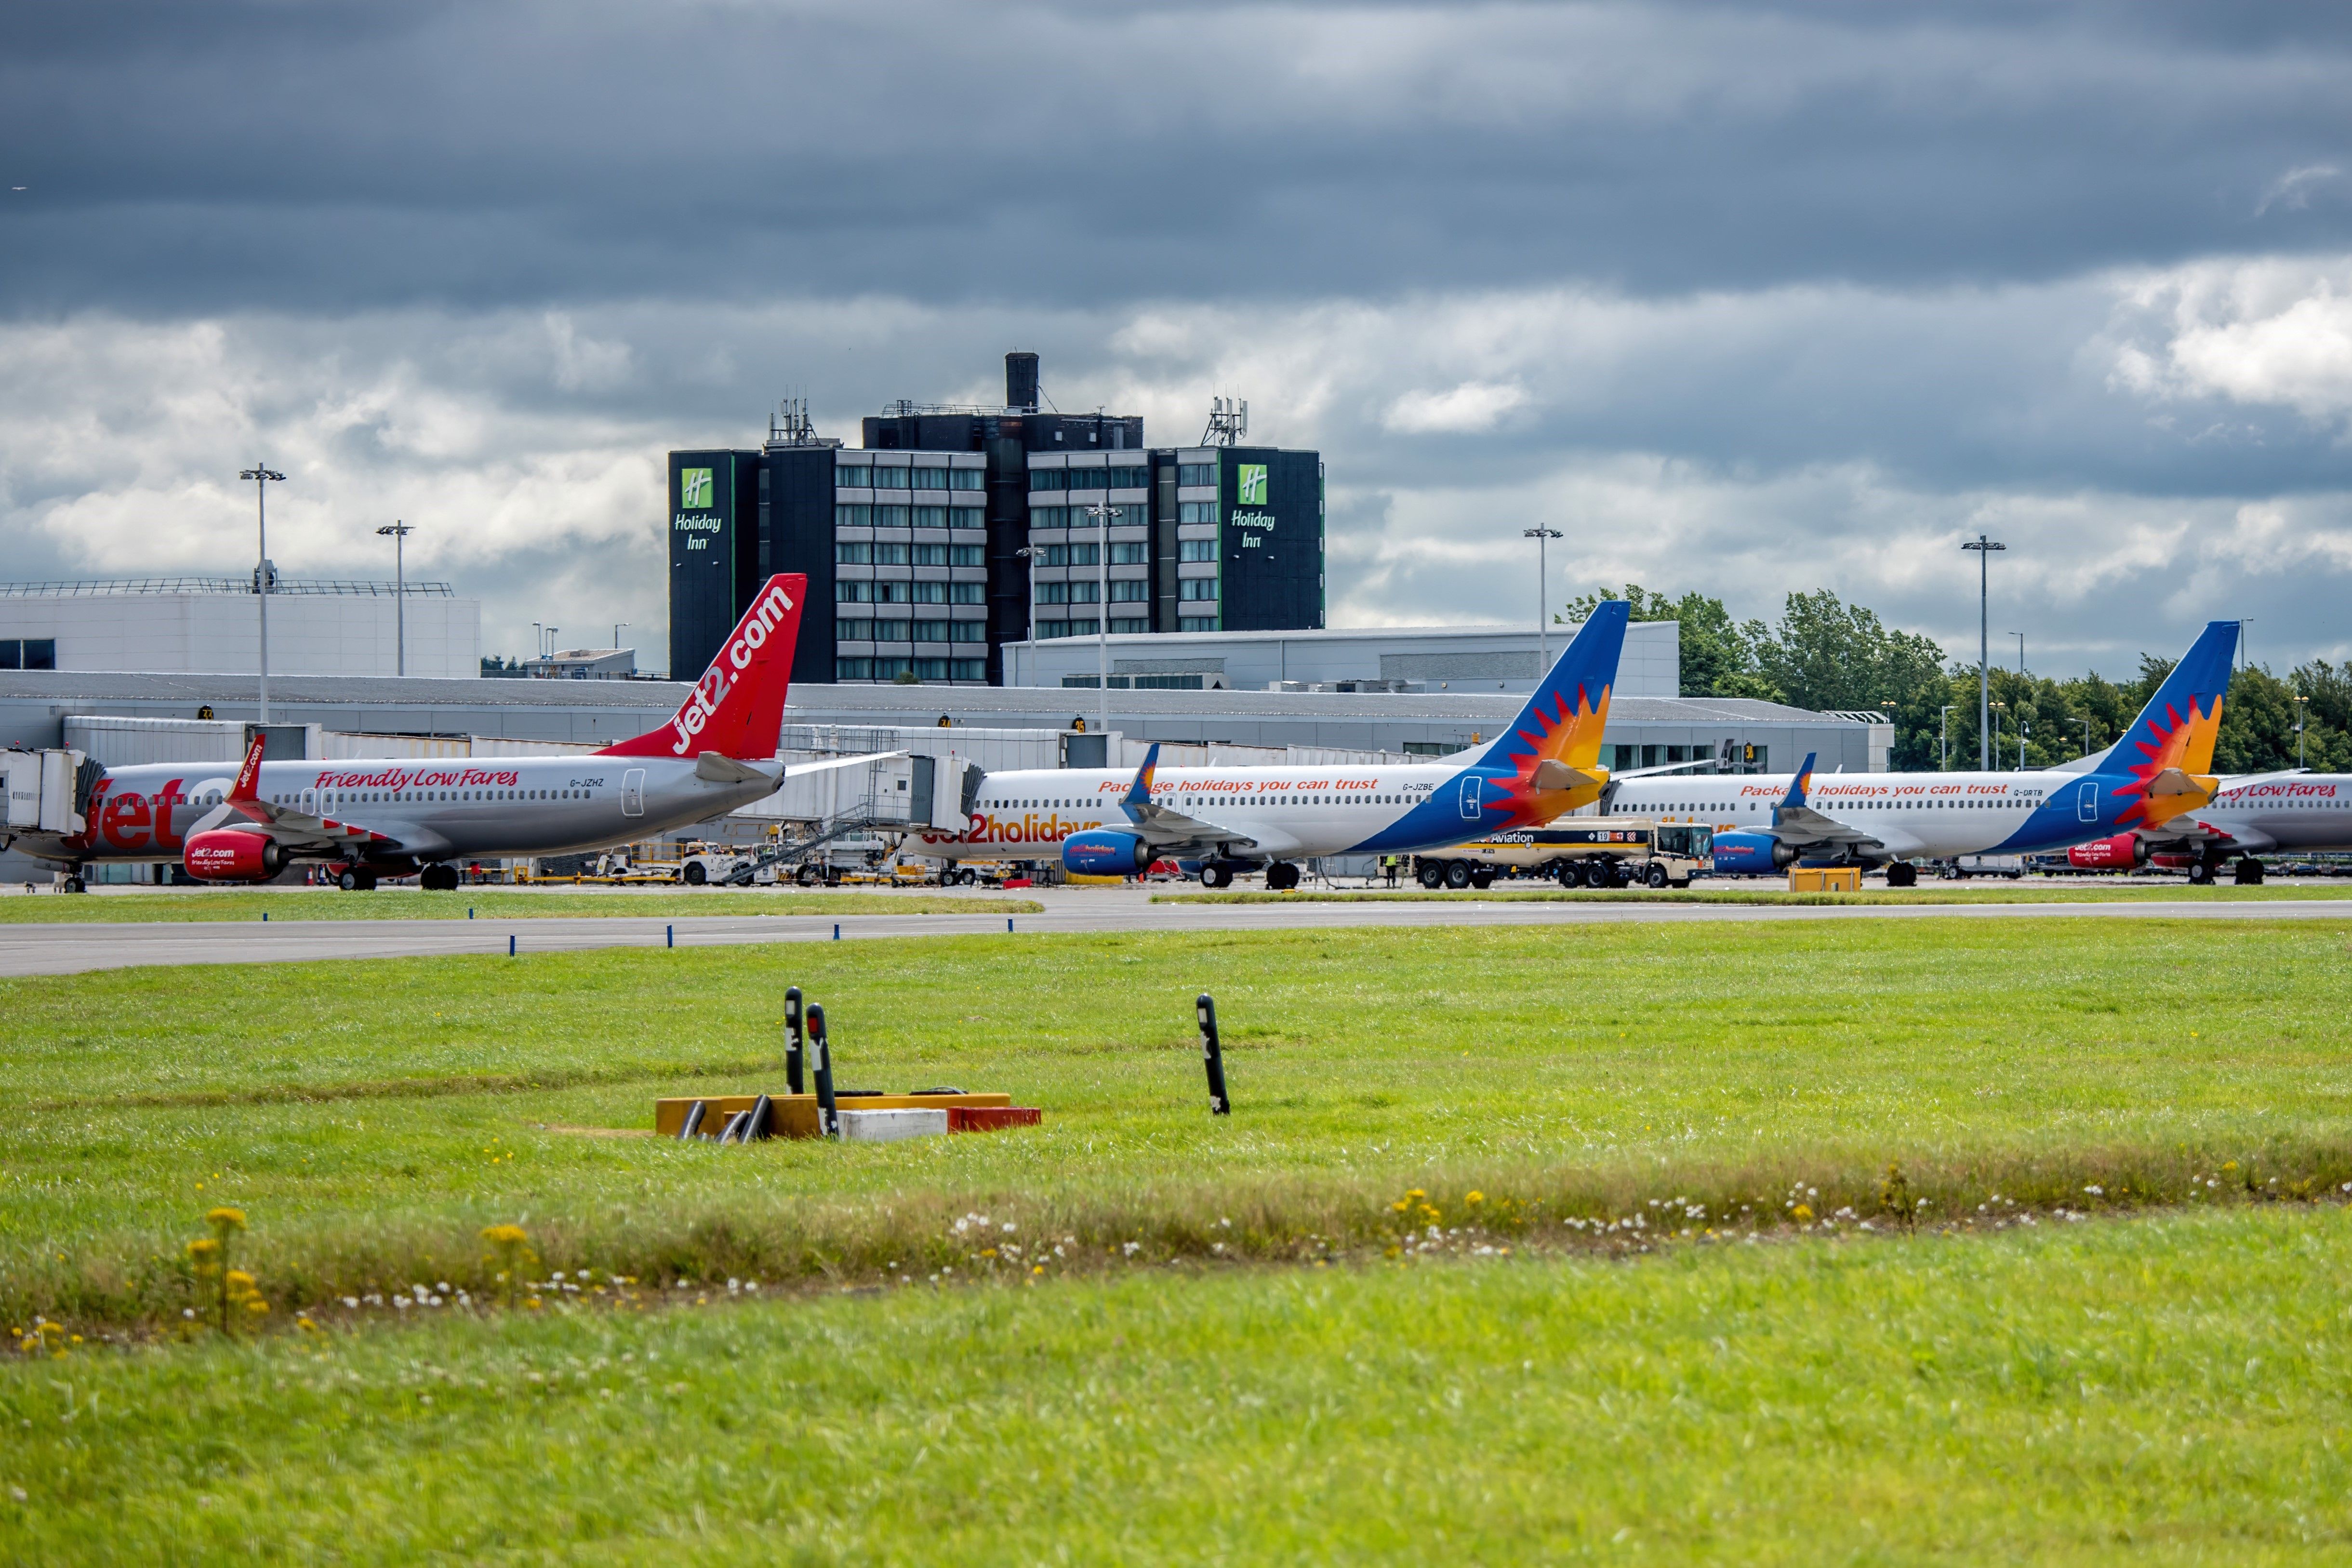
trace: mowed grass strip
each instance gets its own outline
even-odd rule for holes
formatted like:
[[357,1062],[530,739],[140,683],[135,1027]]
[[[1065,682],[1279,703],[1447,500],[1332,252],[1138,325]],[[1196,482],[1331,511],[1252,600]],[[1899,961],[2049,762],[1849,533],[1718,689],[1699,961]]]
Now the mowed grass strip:
[[[1300,1258],[1395,1244],[1400,1198],[1417,1186],[1444,1218],[1546,1244],[1591,1245],[1591,1222],[1643,1217],[1638,1246],[1679,1197],[1682,1229],[1734,1228],[1885,1216],[1881,1187],[1893,1163],[1932,1225],[1979,1213],[2312,1196],[2352,1180],[2352,1079],[2340,1026],[2347,927],[2157,921],[2120,929],[1930,921],[1883,925],[1499,929],[1013,937],[124,971],[0,981],[0,1079],[14,1112],[0,1132],[0,1315],[58,1314],[88,1327],[172,1321],[191,1299],[180,1248],[215,1203],[248,1211],[245,1253],[279,1309],[444,1278],[478,1289],[488,1274],[478,1229],[523,1219],[549,1266],[663,1278],[829,1281],[965,1261],[950,1225],[972,1209],[1150,1256]],[[877,1147],[785,1142],[732,1150],[575,1131],[648,1129],[656,1096],[780,1089],[782,994],[794,983],[829,1008],[842,1088],[1003,1089],[1047,1113],[1038,1129]],[[1218,995],[1236,1114],[1208,1117],[1191,999]]]
[[1931,885],[1905,889],[1868,889],[1853,893],[1796,892],[1769,888],[1570,889],[1526,879],[1496,882],[1489,891],[1428,890],[1407,885],[1397,889],[1303,889],[1286,892],[1246,891],[1154,894],[1154,903],[1220,903],[1492,901],[1831,906],[1861,904],[1953,905],[2185,901],[2183,902],[2352,900],[2352,887],[2340,882],[2283,883],[2252,887],[2227,885],[2195,888],[2184,883],[2146,886],[1990,885],[1974,888]]
[[0,897],[0,924],[111,923],[208,921],[293,921],[440,920],[500,920],[596,917],[664,919],[700,916],[825,916],[930,913],[1034,913],[1044,907],[1032,900],[947,892],[751,889],[551,891],[488,888],[434,893],[413,889],[383,889],[367,893],[301,889]]
[[2019,1230],[1996,1237],[1716,1247],[1622,1265],[1570,1259],[1273,1270],[1133,1268],[1128,1277],[651,1312],[560,1309],[243,1343],[68,1354],[0,1370],[0,1557],[96,1563],[362,1555],[373,1561],[1024,1562],[1738,1562],[2296,1563],[2340,1558],[2352,1542],[2351,1384],[2340,1282],[2352,1268],[2352,1222],[2337,1208],[2299,1208]]

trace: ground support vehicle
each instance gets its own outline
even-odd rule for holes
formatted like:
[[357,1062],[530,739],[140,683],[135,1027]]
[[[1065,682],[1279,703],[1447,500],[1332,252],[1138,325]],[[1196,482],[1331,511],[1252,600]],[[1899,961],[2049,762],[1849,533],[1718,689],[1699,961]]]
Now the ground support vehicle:
[[1969,855],[1946,859],[1939,864],[1938,874],[1944,879],[1966,879],[1977,877],[2000,877],[2019,880],[2029,868],[2027,857],[2011,855]]
[[1547,826],[1505,833],[1413,857],[1413,873],[1423,889],[1486,889],[1499,876],[1527,876],[1557,880],[1564,887],[1623,888],[1636,885],[1684,888],[1709,868],[1713,829],[1703,824],[1661,823],[1649,818],[1559,818]]

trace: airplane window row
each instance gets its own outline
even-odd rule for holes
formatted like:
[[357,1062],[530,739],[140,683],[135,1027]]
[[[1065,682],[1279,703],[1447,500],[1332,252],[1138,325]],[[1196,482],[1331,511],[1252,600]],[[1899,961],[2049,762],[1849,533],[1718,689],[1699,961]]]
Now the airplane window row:
[[[589,792],[583,790],[533,790],[511,789],[504,790],[375,792],[319,792],[319,801],[338,805],[382,803],[412,803],[438,800],[589,799]],[[296,805],[299,797],[289,793],[272,795],[273,805]]]

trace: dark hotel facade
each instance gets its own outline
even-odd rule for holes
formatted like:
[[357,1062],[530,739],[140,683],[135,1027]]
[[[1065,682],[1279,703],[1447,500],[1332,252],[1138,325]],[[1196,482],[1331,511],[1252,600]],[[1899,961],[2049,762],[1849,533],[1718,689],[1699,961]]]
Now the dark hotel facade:
[[1107,613],[1110,633],[1315,629],[1324,626],[1324,475],[1318,453],[1234,445],[1148,448],[1140,416],[1040,413],[1035,354],[1008,354],[1006,405],[993,409],[901,405],[864,421],[859,448],[815,437],[803,411],[792,409],[760,450],[675,451],[669,454],[671,673],[687,679],[706,667],[762,581],[774,572],[803,572],[810,582],[793,674],[795,682],[1003,683],[1006,644],[1096,635]]

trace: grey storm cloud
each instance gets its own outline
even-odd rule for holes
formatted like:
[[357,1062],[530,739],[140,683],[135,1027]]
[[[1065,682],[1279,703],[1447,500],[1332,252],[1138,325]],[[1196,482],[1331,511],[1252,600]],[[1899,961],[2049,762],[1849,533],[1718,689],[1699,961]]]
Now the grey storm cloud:
[[2308,28],[2235,25],[2184,6],[979,6],[902,5],[137,5],[16,9],[0,72],[0,140],[29,196],[12,216],[0,284],[19,305],[182,308],[530,303],[632,295],[887,292],[918,299],[1112,303],[1139,297],[1318,297],[1593,279],[1638,294],[1824,279],[1903,284],[2043,278],[2228,249],[2340,246],[2352,221],[2352,189],[2315,175],[2280,195],[2283,178],[2346,162],[2345,28],[2326,8],[2297,8]]
[[489,645],[520,650],[532,620],[625,621],[658,648],[662,451],[756,440],[777,395],[802,390],[834,435],[893,397],[992,402],[1003,348],[1038,348],[1058,405],[1143,412],[1153,440],[1190,440],[1212,391],[1250,395],[1260,437],[1324,450],[1331,470],[1332,620],[1364,624],[1525,616],[1517,528],[1539,517],[1566,530],[1550,600],[1599,581],[1703,588],[1767,616],[1785,591],[1832,585],[1961,649],[1974,633],[1956,541],[1981,528],[2010,535],[2010,609],[2052,659],[2122,670],[2217,614],[2254,615],[2263,658],[2352,655],[2352,12],[2179,5],[1256,6],[282,4],[18,7],[0,20],[0,536],[14,577],[235,568],[250,521],[233,471],[260,454],[288,471],[281,566],[315,574],[373,572],[375,521],[420,521],[413,561],[485,597]]

